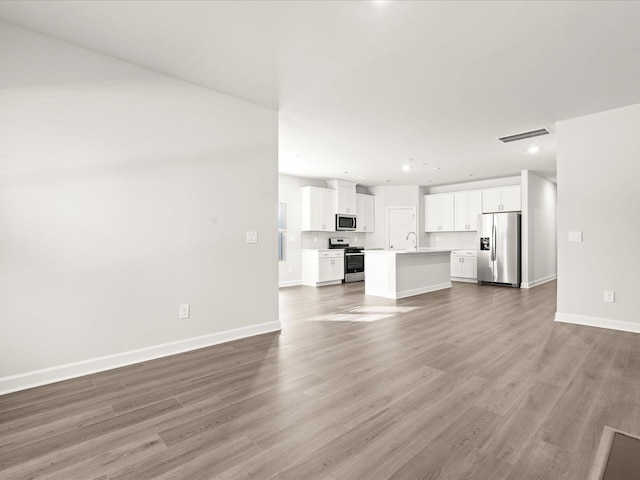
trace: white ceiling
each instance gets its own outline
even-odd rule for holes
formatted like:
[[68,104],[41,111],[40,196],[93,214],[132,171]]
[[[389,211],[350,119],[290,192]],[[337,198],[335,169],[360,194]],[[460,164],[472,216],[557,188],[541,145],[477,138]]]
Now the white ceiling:
[[[382,183],[436,185],[518,174],[524,168],[552,177],[555,173],[556,135],[504,145],[495,138],[543,127],[553,129],[556,121],[640,102],[640,2],[554,2],[288,1],[192,1],[53,1],[0,1],[0,19],[87,48],[280,111],[280,172],[294,175],[352,180],[368,187]],[[526,152],[532,143],[543,148],[536,156]],[[412,170],[403,173],[400,167],[411,159]]]

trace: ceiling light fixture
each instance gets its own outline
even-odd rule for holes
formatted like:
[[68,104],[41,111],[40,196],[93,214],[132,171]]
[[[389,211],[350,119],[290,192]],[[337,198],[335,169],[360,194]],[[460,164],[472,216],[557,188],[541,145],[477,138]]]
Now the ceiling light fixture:
[[531,155],[532,154],[538,153],[540,151],[540,147],[535,145],[530,147],[529,146],[528,151]]
[[357,176],[357,178],[362,179],[367,179],[367,177],[365,176]]
[[402,166],[402,170],[406,172],[408,172],[411,168],[411,166],[407,164],[406,164]]

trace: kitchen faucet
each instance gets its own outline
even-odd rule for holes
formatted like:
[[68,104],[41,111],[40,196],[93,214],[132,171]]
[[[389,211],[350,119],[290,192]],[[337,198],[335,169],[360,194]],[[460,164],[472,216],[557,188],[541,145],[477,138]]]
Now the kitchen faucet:
[[415,232],[409,232],[406,237],[406,240],[409,240],[409,237],[412,233],[414,236],[414,249],[417,250],[417,236]]

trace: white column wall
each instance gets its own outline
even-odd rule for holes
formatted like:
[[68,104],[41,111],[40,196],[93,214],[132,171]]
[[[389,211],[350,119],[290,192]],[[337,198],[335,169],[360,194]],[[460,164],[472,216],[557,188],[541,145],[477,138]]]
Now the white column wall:
[[[639,298],[640,278],[637,273],[640,262],[640,251],[634,243],[640,238],[640,224],[638,220],[638,179],[640,175],[640,136],[637,129],[640,124],[640,104],[621,108],[559,122],[557,126],[558,146],[558,295],[557,320],[631,331],[640,332]],[[568,242],[569,231],[582,231],[583,242]],[[615,303],[605,303],[602,296],[605,290],[615,291]]]
[[[0,132],[0,393],[243,336],[278,329],[278,271],[276,249],[277,164],[277,116],[276,112],[5,24],[0,22]],[[191,304],[191,319],[178,320],[178,305]],[[259,244],[246,244],[246,231],[258,231]]]

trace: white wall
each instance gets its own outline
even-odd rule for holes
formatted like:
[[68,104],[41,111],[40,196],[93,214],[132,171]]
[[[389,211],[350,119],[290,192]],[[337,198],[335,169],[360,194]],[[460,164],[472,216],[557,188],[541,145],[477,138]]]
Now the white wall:
[[[640,104],[559,122],[557,126],[558,148],[558,303],[556,320],[566,321],[640,332],[639,298],[640,284],[638,269],[640,262],[640,251],[635,244],[640,236],[640,224],[638,220],[638,179],[640,175],[640,136],[637,129],[640,124]],[[583,231],[583,243],[568,242],[569,231]],[[603,290],[615,291],[615,303],[603,303]]]
[[555,184],[531,171],[526,170],[522,172],[522,278],[522,286],[526,288],[535,286],[557,278],[557,235],[556,224],[557,190]]
[[482,180],[453,184],[431,187],[429,187],[427,193],[432,194],[447,193],[470,190],[487,189],[504,186],[517,185],[521,185],[521,175],[515,176],[498,178]]
[[[277,113],[5,24],[0,22],[0,132],[0,325],[0,393],[250,334],[278,329],[276,231],[277,175]],[[191,319],[178,321],[178,304],[191,303]],[[250,246],[244,242],[247,230],[259,231],[259,244]]]

